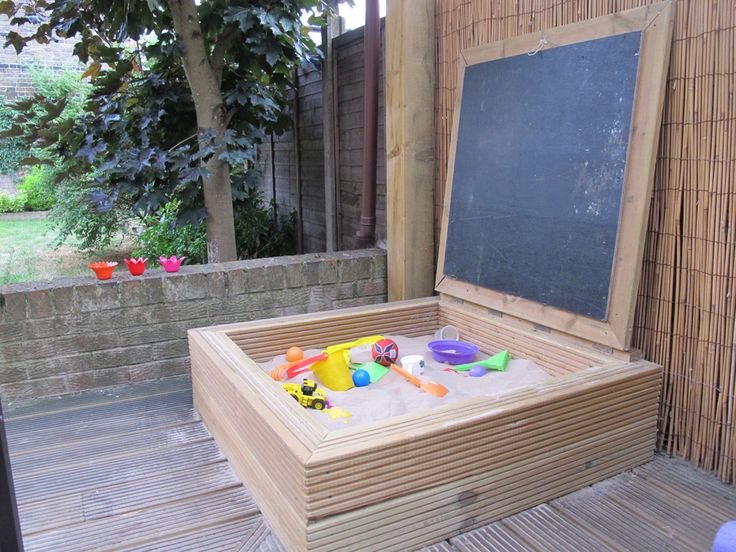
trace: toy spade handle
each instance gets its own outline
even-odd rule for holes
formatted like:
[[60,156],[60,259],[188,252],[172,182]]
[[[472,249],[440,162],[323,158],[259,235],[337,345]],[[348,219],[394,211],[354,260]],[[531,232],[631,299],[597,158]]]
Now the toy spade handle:
[[408,372],[397,365],[393,363],[389,366],[392,370],[398,373],[403,377],[418,387],[421,387],[421,380],[412,375]]
[[299,370],[302,368],[309,366],[314,363],[318,361],[327,359],[329,355],[325,352],[296,363],[290,366],[289,367],[286,372],[287,378],[291,378],[304,372],[309,370]]

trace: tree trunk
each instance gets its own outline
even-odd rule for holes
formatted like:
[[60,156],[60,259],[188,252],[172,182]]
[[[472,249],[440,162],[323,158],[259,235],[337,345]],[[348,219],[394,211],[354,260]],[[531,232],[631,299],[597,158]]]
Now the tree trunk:
[[[218,136],[222,136],[226,130],[224,102],[220,88],[220,79],[210,61],[200,27],[195,0],[168,0],[177,37],[183,47],[182,63],[194,99],[198,128],[200,132],[210,129]],[[210,174],[203,181],[205,206],[207,210],[207,226],[208,262],[223,262],[237,259],[229,165],[225,162],[218,160],[215,154],[205,165]]]

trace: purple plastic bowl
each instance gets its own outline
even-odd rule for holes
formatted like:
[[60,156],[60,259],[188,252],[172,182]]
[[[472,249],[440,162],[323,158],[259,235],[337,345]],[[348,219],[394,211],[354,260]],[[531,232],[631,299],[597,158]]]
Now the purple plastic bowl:
[[453,364],[463,364],[472,362],[476,353],[478,352],[479,347],[468,342],[452,340],[440,340],[438,341],[433,341],[428,344],[428,349],[431,351],[433,359],[439,362]]

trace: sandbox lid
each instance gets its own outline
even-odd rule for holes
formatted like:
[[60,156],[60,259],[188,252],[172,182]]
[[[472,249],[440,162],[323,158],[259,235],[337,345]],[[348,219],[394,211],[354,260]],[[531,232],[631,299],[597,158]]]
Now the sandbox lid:
[[446,184],[436,284],[437,291],[531,323],[621,351],[629,349],[649,211],[673,21],[673,4],[666,2],[462,51]]

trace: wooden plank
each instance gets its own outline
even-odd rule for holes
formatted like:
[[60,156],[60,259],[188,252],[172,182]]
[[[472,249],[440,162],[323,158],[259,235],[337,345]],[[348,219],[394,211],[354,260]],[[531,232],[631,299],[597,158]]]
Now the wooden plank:
[[575,519],[559,515],[547,505],[543,504],[537,507],[508,518],[498,523],[503,525],[504,529],[518,535],[533,548],[547,547],[556,550],[616,550],[617,546],[600,531],[590,532],[585,524],[577,523]]
[[248,535],[258,529],[263,524],[260,515],[248,518],[219,524],[167,538],[159,538],[148,543],[116,548],[120,552],[159,552],[163,551],[180,552],[190,552],[215,551],[228,552],[236,550],[244,535]]
[[34,501],[23,503],[21,511],[21,521],[24,533],[29,534],[95,519],[106,518],[141,510],[157,505],[228,488],[240,487],[241,483],[235,476],[228,464],[224,460],[215,464],[181,466],[171,471],[142,474],[139,478],[122,483],[96,485],[85,491],[77,491],[51,499],[42,497]]
[[438,301],[438,297],[431,297],[390,303],[340,309],[324,312],[285,316],[276,319],[260,320],[207,327],[207,331],[214,331],[223,332],[231,338],[236,340],[240,333],[249,333],[265,329],[274,329],[280,327],[287,328],[294,325],[303,324],[306,328],[318,323],[337,323],[355,318],[369,318],[373,316],[388,316],[414,308],[431,314]]
[[63,449],[71,448],[82,442],[90,442],[96,440],[107,440],[111,434],[122,435],[146,431],[156,428],[179,426],[198,421],[199,418],[193,408],[171,407],[154,412],[147,411],[144,415],[131,414],[126,412],[115,415],[111,414],[110,418],[101,418],[67,427],[62,431],[57,430],[49,431],[40,430],[11,436],[11,454],[16,457],[36,451],[49,451],[53,448]]
[[387,196],[386,200],[388,244],[388,300],[393,301],[433,295],[434,243],[433,220],[431,215],[434,199],[434,108],[435,86],[435,47],[434,0],[398,0],[389,3],[386,21],[385,83]]
[[407,428],[411,428],[415,439],[421,436],[431,438],[452,430],[472,428],[479,432],[484,421],[493,427],[503,413],[510,416],[524,414],[526,409],[551,405],[576,396],[576,392],[583,389],[595,394],[594,386],[600,388],[607,385],[637,386],[657,379],[661,368],[643,361],[638,363],[591,368],[585,371],[555,378],[514,390],[496,399],[491,397],[477,397],[445,405],[420,414],[410,414],[356,428],[349,428],[331,432],[309,461],[310,467],[327,466],[342,456],[350,456],[351,452],[359,449],[365,454],[369,448],[376,452],[390,449],[405,438]]
[[257,528],[247,537],[241,540],[235,549],[238,552],[280,552],[284,550],[280,543],[273,534],[262,518]]
[[[359,542],[367,548],[380,542],[383,550],[404,550],[430,543],[439,538],[455,535],[566,493],[582,485],[589,484],[650,459],[652,454],[652,438],[650,429],[639,432],[635,439],[631,434],[612,435],[610,440],[584,443],[556,457],[542,457],[532,464],[515,468],[515,473],[497,473],[490,477],[486,474],[469,478],[467,482],[438,487],[310,524],[310,550],[328,550],[337,542],[346,547]],[[582,453],[575,461],[571,455]]]
[[325,234],[325,251],[330,252],[337,250],[337,225],[336,221],[337,207],[336,195],[337,191],[337,171],[336,106],[335,98],[336,72],[335,51],[333,45],[333,38],[340,34],[340,19],[327,12],[325,24],[322,29],[322,49],[324,57],[322,69],[322,140],[323,150]]
[[164,378],[154,381],[102,388],[75,394],[70,394],[44,398],[30,401],[15,402],[8,406],[5,419],[12,420],[17,420],[22,418],[40,416],[51,416],[56,413],[88,408],[94,406],[118,403],[141,398],[157,396],[164,396],[184,391],[191,391],[191,378],[187,375]]
[[594,496],[596,491],[588,488],[585,493],[575,493],[575,496],[564,501],[564,509],[592,526],[606,527],[606,535],[620,547],[629,550],[678,550],[687,551],[697,549],[680,534],[670,531],[664,531],[644,517],[646,512],[637,512],[636,516],[622,509],[615,502],[608,500],[601,500]]
[[101,404],[87,407],[53,410],[48,413],[13,418],[8,424],[9,431],[15,436],[40,431],[65,430],[85,424],[99,423],[113,417],[127,417],[133,415],[141,416],[147,413],[183,406],[192,406],[191,389],[153,396],[137,397],[116,403],[108,402]]
[[460,552],[487,552],[492,549],[495,552],[529,552],[530,548],[529,543],[525,541],[518,535],[507,528],[503,521],[472,531],[451,539],[451,543]]
[[49,471],[26,478],[20,477],[16,478],[16,489],[18,500],[21,505],[30,501],[55,497],[77,491],[81,492],[95,489],[99,487],[139,479],[141,472],[149,475],[168,472],[187,467],[221,462],[225,458],[212,440],[151,453],[144,452],[137,456],[109,462],[101,465],[97,464],[89,466],[80,463],[77,470],[70,472],[65,468],[54,471]]
[[[383,473],[365,468],[365,481],[371,483],[362,488],[359,482],[350,482],[338,477],[329,488],[310,490],[309,500],[309,515],[318,518],[364,505],[380,503],[388,499],[437,485],[459,480],[484,470],[477,469],[478,464],[484,465],[487,461],[498,467],[513,465],[541,453],[551,453],[558,448],[565,446],[573,446],[581,440],[591,438],[601,433],[606,426],[616,430],[635,423],[645,423],[652,435],[657,413],[652,407],[651,397],[647,397],[641,403],[629,405],[619,404],[620,408],[613,408],[599,419],[595,419],[588,412],[582,411],[581,416],[588,414],[590,423],[572,423],[568,431],[553,427],[539,430],[539,435],[550,434],[547,440],[532,432],[523,432],[520,437],[499,438],[498,448],[482,443],[472,451],[458,451],[456,458],[425,452],[431,457],[414,468],[401,466],[402,462],[393,456],[387,456],[383,466],[391,466],[390,470],[383,468]],[[611,418],[621,411],[629,411],[639,409],[642,417],[619,423],[612,422]],[[448,444],[447,450],[456,449],[457,444]],[[362,462],[357,470],[362,471]],[[335,508],[335,503],[339,504],[340,508]],[[331,503],[329,497],[335,497]],[[421,473],[421,480],[416,474]]]
[[[197,392],[199,383],[196,374],[193,381],[195,388],[195,402],[210,430],[217,440],[241,481],[245,483],[257,502],[260,510],[271,520],[271,525],[276,528],[281,540],[294,549],[305,549],[305,522],[294,510],[290,501],[283,500],[278,491],[274,492],[277,487],[271,483],[271,471],[279,468],[260,462],[254,455],[252,449],[238,441],[238,435],[232,425],[231,420],[218,410],[216,401],[211,400],[207,394]],[[247,439],[247,433],[242,436]]]
[[174,448],[183,445],[212,440],[212,438],[200,422],[192,422],[187,424],[122,435],[110,435],[106,438],[87,442],[78,442],[62,448],[40,449],[21,455],[14,456],[13,465],[16,476],[26,478],[47,471],[56,471],[73,468],[81,464],[89,466],[160,450]]
[[0,550],[7,550],[7,552],[22,552],[23,548],[14,485],[14,480],[11,467],[2,403],[0,400],[0,526],[2,530],[0,534]]
[[256,515],[258,511],[248,494],[242,487],[215,492],[209,495],[190,498],[128,514],[117,516],[113,519],[101,519],[85,523],[83,528],[72,526],[28,536],[25,540],[27,552],[55,550],[53,552],[64,552],[97,550],[106,551],[150,542],[200,528],[205,528],[217,523],[247,519]]

